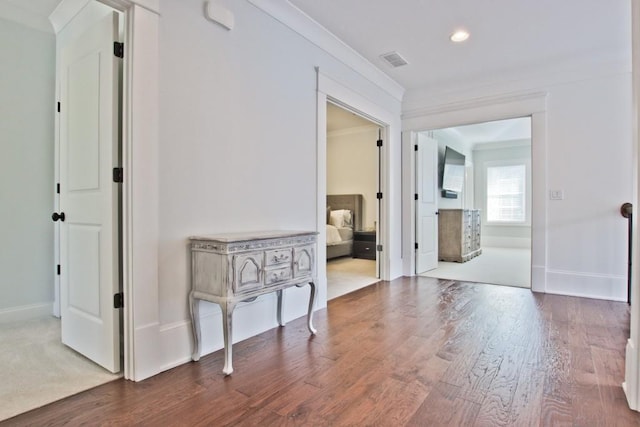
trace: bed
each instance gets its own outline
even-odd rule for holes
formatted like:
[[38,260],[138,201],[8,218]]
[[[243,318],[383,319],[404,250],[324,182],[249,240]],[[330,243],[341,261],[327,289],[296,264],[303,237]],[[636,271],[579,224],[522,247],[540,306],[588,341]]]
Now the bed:
[[363,195],[359,194],[349,194],[345,195],[327,195],[327,260],[339,257],[348,256],[352,256],[353,252],[353,234],[354,230],[362,230]]

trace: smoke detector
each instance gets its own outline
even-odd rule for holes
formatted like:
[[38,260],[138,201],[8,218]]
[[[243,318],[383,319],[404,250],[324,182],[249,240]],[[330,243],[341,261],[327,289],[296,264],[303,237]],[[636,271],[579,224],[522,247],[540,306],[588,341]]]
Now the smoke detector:
[[394,68],[400,67],[408,64],[408,60],[407,62],[399,53],[395,52],[389,52],[379,56]]

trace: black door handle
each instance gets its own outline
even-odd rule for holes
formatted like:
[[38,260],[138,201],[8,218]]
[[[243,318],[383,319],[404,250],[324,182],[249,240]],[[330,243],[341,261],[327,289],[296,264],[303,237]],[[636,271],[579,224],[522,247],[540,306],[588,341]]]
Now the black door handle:
[[59,220],[63,222],[65,221],[65,214],[66,213],[62,212],[59,214],[56,212],[54,212],[51,217],[54,222],[58,221]]

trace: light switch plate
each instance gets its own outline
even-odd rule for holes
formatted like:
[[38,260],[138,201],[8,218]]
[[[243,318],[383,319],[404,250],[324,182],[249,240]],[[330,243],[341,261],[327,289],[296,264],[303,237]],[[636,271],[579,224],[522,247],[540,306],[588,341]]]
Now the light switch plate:
[[564,198],[564,191],[562,190],[551,190],[550,193],[550,200],[563,200]]

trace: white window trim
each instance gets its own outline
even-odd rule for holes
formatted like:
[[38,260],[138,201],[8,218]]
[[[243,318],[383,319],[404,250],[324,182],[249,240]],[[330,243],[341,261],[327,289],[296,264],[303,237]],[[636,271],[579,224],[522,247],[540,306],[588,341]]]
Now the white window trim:
[[510,222],[502,221],[489,221],[486,215],[484,217],[484,225],[494,227],[531,227],[532,205],[531,207],[532,200],[531,167],[531,158],[520,158],[518,159],[496,160],[483,162],[482,167],[483,185],[485,190],[484,198],[481,202],[486,213],[487,209],[487,191],[488,175],[487,170],[491,167],[499,167],[525,165],[525,221],[518,222],[514,221]]

